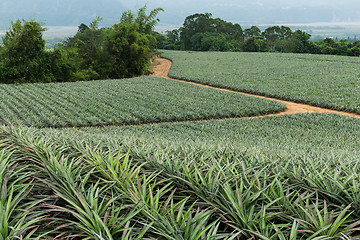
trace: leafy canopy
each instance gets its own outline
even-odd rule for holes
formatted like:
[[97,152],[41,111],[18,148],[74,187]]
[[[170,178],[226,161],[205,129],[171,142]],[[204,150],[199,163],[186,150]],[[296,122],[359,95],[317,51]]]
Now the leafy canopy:
[[141,75],[146,72],[150,63],[151,51],[156,47],[158,35],[154,34],[154,27],[159,20],[155,16],[164,9],[158,8],[146,13],[146,5],[138,10],[137,14],[127,11],[123,13],[120,22],[110,27],[99,28],[102,18],[98,17],[88,25],[81,24],[77,34],[60,44],[50,51],[45,50],[45,42],[42,37],[42,33],[46,30],[37,21],[19,21],[13,22],[11,27],[3,38],[3,46],[0,46],[0,83],[10,83],[68,81],[89,80],[130,77]]

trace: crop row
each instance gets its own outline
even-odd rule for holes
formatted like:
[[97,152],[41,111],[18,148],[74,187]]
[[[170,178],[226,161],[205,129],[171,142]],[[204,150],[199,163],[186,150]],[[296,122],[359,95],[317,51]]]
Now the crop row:
[[91,146],[85,141],[73,139],[70,143],[65,139],[54,141],[39,136],[38,130],[12,128],[8,129],[1,127],[0,132],[0,165],[1,199],[0,206],[1,236],[5,239],[185,239],[193,240],[206,239],[359,239],[360,214],[359,207],[360,167],[356,158],[351,159],[306,157],[294,158],[249,156],[231,151],[206,151],[201,154],[189,151],[186,156],[158,153],[152,150],[123,147],[114,152],[105,145]]
[[327,158],[352,159],[358,159],[360,155],[360,119],[333,114],[313,114],[299,114],[247,119],[230,119],[219,121],[215,120],[194,122],[170,123],[165,123],[137,126],[110,126],[102,128],[58,129],[59,130],[45,129],[41,130],[46,137],[55,136],[49,139],[55,140],[60,136],[66,139],[83,139],[89,143],[96,144],[101,143],[113,149],[125,143],[129,145],[134,143],[137,148],[141,147],[171,152],[175,154],[183,154],[196,151],[222,151],[226,149],[235,149],[239,152],[262,156],[280,156],[296,158],[302,158],[308,156],[327,159]]
[[41,84],[0,85],[0,124],[22,124],[27,126],[42,127],[85,126],[118,124],[118,125],[168,121],[190,120],[229,117],[249,116],[277,112],[283,110],[285,106],[279,103],[222,91],[195,86],[170,80],[148,77],[140,77],[131,79],[109,80],[86,82]]
[[268,53],[258,53],[194,52],[164,51],[163,56],[173,60],[173,65],[170,72],[170,76],[220,87],[225,88],[289,100],[307,103],[317,106],[346,111],[360,113],[360,107],[359,94],[360,90],[359,59],[350,57],[336,56],[294,54]]

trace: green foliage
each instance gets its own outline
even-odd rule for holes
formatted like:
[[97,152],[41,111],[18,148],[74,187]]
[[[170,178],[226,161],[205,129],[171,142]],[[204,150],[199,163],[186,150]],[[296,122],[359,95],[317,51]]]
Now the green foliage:
[[271,50],[277,50],[281,52],[283,52],[285,51],[278,46],[279,44],[282,45],[282,42],[289,42],[286,40],[289,40],[293,34],[292,30],[288,27],[282,26],[274,26],[266,29],[262,32],[262,36],[266,39],[269,46]]
[[178,41],[180,41],[182,50],[221,51],[238,50],[237,42],[243,38],[243,32],[241,26],[238,24],[233,24],[217,18],[215,20],[209,12],[204,14],[195,14],[187,17],[184,22],[183,27],[180,28],[178,33],[176,30],[168,33],[169,48],[177,48],[174,46],[178,45]]
[[196,14],[188,16],[185,20],[182,28],[181,29],[180,37],[183,45],[183,49],[186,50],[195,50],[193,45],[192,47],[191,39],[195,34],[200,33],[210,32],[212,31],[210,21],[212,15],[210,13],[206,13],[204,14]]
[[326,38],[326,39],[321,40],[314,43],[317,53],[322,54],[340,55],[347,56],[358,56],[360,55],[359,48],[359,41],[355,41],[354,43],[350,43],[346,40],[335,41],[335,40],[330,38]]
[[100,17],[96,18],[89,27],[84,24],[80,25],[78,33],[73,37],[68,40],[57,48],[66,53],[65,60],[72,69],[72,78],[74,81],[81,80],[90,80],[114,78],[120,78],[138,76],[144,74],[149,66],[150,62],[151,51],[157,46],[157,37],[153,31],[158,19],[155,19],[157,15],[162,9],[158,8],[151,11],[149,15],[146,15],[146,5],[138,10],[137,16],[130,11],[124,12],[119,23],[115,24],[108,28],[99,28]]
[[194,48],[201,51],[235,51],[237,48],[237,42],[233,40],[229,39],[228,35],[227,35],[223,33],[212,33],[209,32],[205,33],[198,33],[192,36],[190,40],[191,43]]
[[[201,122],[163,123],[154,125],[134,126],[109,126],[105,128],[85,128],[80,130],[66,129],[52,131],[46,129],[42,130],[47,134],[52,135],[56,138],[60,136],[72,139],[77,139],[81,136],[88,141],[94,144],[101,142],[114,150],[120,145],[118,136],[122,135],[121,142],[127,144],[136,143],[136,148],[157,149],[161,152],[181,153],[187,155],[197,150],[222,152],[228,149],[236,149],[239,153],[243,152],[260,157],[285,157],[300,158],[337,159],[345,162],[358,159],[360,152],[358,147],[360,136],[360,120],[333,114],[296,114],[261,118],[241,119],[213,120]],[[349,200],[357,197],[348,195]]]
[[90,28],[89,27],[83,23],[79,25],[78,30],[78,31],[82,33],[86,30]]
[[37,22],[33,21],[24,21],[22,22],[19,20],[12,23],[12,26],[3,38],[3,46],[0,52],[0,81],[1,83],[48,82],[54,81],[56,76],[64,75],[64,79],[66,80],[67,74],[67,66],[61,62],[61,57],[57,51],[45,51],[45,42],[42,38],[42,33],[45,29]]
[[[219,87],[259,94],[299,102],[309,103],[313,105],[352,112],[360,113],[360,107],[358,97],[358,92],[360,91],[358,67],[360,59],[356,58],[341,56],[308,55],[273,53],[213,53],[164,51],[163,57],[173,60],[173,65],[170,71],[170,75],[175,78],[186,79]],[[298,45],[300,46],[307,47],[307,45]]]
[[251,37],[245,40],[243,44],[242,45],[242,50],[246,52],[267,52],[269,48],[266,41],[262,37],[258,36],[259,37]]
[[75,36],[68,39],[62,44],[57,46],[56,50],[62,51],[64,54],[64,61],[70,65],[72,70],[72,81],[85,80],[95,80],[101,78],[108,78],[109,67],[111,70],[110,54],[107,50],[107,35],[110,30],[106,28],[99,29],[98,24],[101,19],[98,18],[92,22],[88,28],[86,25],[79,27],[79,32]]
[[291,45],[291,49],[290,52],[297,53],[310,53],[312,52],[311,48],[311,44],[309,41],[311,35],[301,31],[302,30],[296,30],[293,34],[291,38],[289,40]]
[[180,35],[180,31],[179,29],[175,29],[171,31],[167,31],[166,35],[166,39],[164,45],[166,45],[162,48],[158,47],[161,49],[179,50],[181,49]]
[[160,21],[157,17],[157,16],[160,12],[165,11],[161,8],[159,8],[153,9],[147,16],[146,9],[147,11],[147,7],[145,4],[145,6],[139,9],[136,14],[134,13],[130,10],[124,12],[120,20],[120,23],[136,26],[136,31],[142,34],[146,35],[146,36],[150,42],[150,48],[153,49],[163,46],[161,42],[159,47],[158,42],[159,41],[164,41],[164,39],[159,39],[161,34],[155,32],[154,29],[156,24]]
[[6,148],[2,142],[0,145],[0,184],[1,188],[0,197],[0,239],[35,239],[35,233],[43,217],[41,213],[34,207],[41,202],[35,198],[30,196],[31,191],[35,192],[38,189],[33,187],[34,182],[33,175],[28,165],[23,165],[19,164],[19,160],[12,151]]
[[166,37],[164,35],[157,32],[154,32],[153,35],[154,39],[155,37],[156,42],[154,48],[157,49],[164,49],[167,43],[166,42]]
[[40,127],[87,126],[117,124],[128,124],[149,123],[163,121],[198,120],[225,117],[262,115],[261,114],[277,112],[285,109],[283,104],[272,101],[246,96],[240,94],[221,91],[165,79],[148,77],[132,78],[134,79],[112,80],[58,84],[0,85],[0,124],[17,124]]
[[215,51],[233,51],[260,52],[274,51],[299,52],[303,52],[312,50],[307,46],[302,46],[309,44],[309,39],[305,33],[299,30],[294,34],[289,27],[280,26],[269,27],[263,33],[257,26],[253,26],[243,31],[240,25],[227,22],[218,18],[214,19],[209,12],[204,14],[194,14],[187,17],[184,22],[183,27],[172,31],[168,32],[166,36],[167,43],[161,46],[165,49],[178,50]]
[[249,28],[244,30],[244,34],[246,38],[258,37],[261,36],[261,30],[256,26],[252,26]]
[[157,8],[152,10],[148,15],[146,13],[147,7],[146,5],[137,10],[137,14],[135,14],[130,10],[124,12],[121,17],[120,22],[120,23],[131,24],[136,23],[137,25],[137,31],[144,34],[149,34],[149,35],[153,34],[155,25],[159,22],[159,18],[156,18],[159,13],[163,11],[165,11],[161,8]]
[[[310,156],[298,153],[284,157],[267,153],[257,154],[225,150],[212,151],[194,148],[188,152],[150,147],[140,148],[140,142],[133,142],[131,148],[124,146],[123,140],[111,146],[109,142],[103,142],[99,146],[99,129],[92,128],[95,145],[80,132],[73,129],[63,130],[64,134],[59,136],[59,130],[49,129],[42,132],[23,128],[2,128],[0,130],[0,148],[5,154],[0,156],[2,173],[14,189],[28,189],[27,194],[18,195],[24,203],[31,203],[30,209],[14,205],[14,212],[20,210],[18,217],[30,218],[32,222],[16,222],[18,234],[4,236],[10,238],[46,238],[136,239],[256,239],[359,239],[359,213],[358,209],[359,183],[359,166],[357,157],[340,158],[336,156]],[[336,115],[309,114],[302,115],[240,120],[228,120],[209,124],[204,122],[175,124],[184,127],[183,138],[195,128],[205,134],[209,127],[218,132],[227,133],[229,126],[246,129],[249,122],[258,122],[259,126],[268,121],[286,121],[290,129],[295,119],[299,132],[314,125],[328,131],[330,137],[336,139],[338,127],[330,125],[335,122],[346,125],[359,133],[357,120]],[[136,131],[151,128],[176,132],[176,128],[163,125],[132,127]],[[109,135],[115,139],[119,137],[113,127],[108,129]],[[271,124],[279,127],[272,130],[275,140],[276,131],[284,128],[279,124]],[[33,201],[40,193],[43,201]],[[1,188],[1,195],[7,194],[7,188]],[[330,155],[333,149],[329,145],[326,151]],[[31,188],[22,182],[32,181]],[[318,131],[315,127],[312,132],[316,135]],[[26,168],[20,167],[23,163],[28,164]],[[124,131],[120,130],[120,135],[124,137]],[[36,215],[39,211],[47,215]],[[311,120],[305,127],[306,119]],[[148,134],[150,142],[153,136]],[[260,128],[254,128],[258,133]],[[344,144],[339,140],[339,146]]]
[[185,20],[181,28],[166,32],[165,38],[157,47],[161,49],[174,50],[214,51],[228,51],[261,52],[278,51],[276,52],[299,53],[326,54],[350,56],[360,56],[360,47],[356,43],[350,43],[346,40],[335,41],[331,39],[327,39],[314,42],[310,41],[310,34],[300,30],[292,31],[289,27],[283,26],[272,26],[262,31],[256,26],[251,26],[243,31],[240,25],[225,21],[218,18],[214,19],[211,13],[202,14],[199,13],[188,16]]
[[109,73],[109,78],[131,77],[143,74],[149,65],[150,42],[147,36],[139,33],[135,29],[139,26],[136,24],[129,24],[120,23],[114,25],[110,34],[108,38],[108,50],[111,57],[110,60],[111,64],[113,67]]
[[82,81],[113,78],[119,78],[137,76],[144,74],[149,66],[150,62],[151,52],[157,45],[158,38],[153,31],[156,24],[159,20],[155,18],[159,12],[164,11],[160,8],[154,9],[147,16],[146,7],[140,8],[136,17],[130,12],[124,12],[120,23],[108,28],[99,28],[99,24],[102,19],[98,17],[88,26],[84,24],[80,24],[78,33],[74,36],[59,44],[51,51],[45,51],[45,42],[42,38],[42,33],[45,29],[37,22],[33,21],[26,21],[22,24],[20,20],[12,24],[12,27],[3,38],[3,45],[0,49],[0,83],[49,82]]

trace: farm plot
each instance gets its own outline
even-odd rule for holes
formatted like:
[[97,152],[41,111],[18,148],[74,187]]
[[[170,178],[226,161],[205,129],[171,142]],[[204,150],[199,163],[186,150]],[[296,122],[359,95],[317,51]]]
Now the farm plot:
[[0,85],[0,124],[15,124],[38,127],[90,126],[105,125],[121,125],[167,121],[191,120],[259,115],[281,111],[286,107],[282,104],[272,101],[264,100],[233,93],[200,87],[165,79],[149,77],[141,77],[132,79],[110,80],[84,82],[40,84],[8,85]]
[[96,144],[101,143],[113,149],[123,145],[133,145],[137,148],[149,148],[162,153],[168,152],[185,154],[197,151],[219,151],[235,149],[240,152],[258,156],[282,156],[296,158],[303,158],[307,156],[325,159],[331,158],[346,159],[357,159],[360,155],[360,120],[335,114],[296,114],[292,115],[275,116],[262,118],[242,119],[229,119],[221,121],[215,120],[197,122],[167,123],[139,126],[128,126],[118,127],[114,126],[102,128],[60,129],[59,130],[43,129],[43,135],[55,139],[61,136],[65,139],[82,139],[86,142]]
[[[359,239],[359,188],[360,167],[358,159],[359,120],[338,115],[306,114],[254,119],[231,120],[191,123],[163,124],[143,127],[93,128],[85,131],[83,138],[88,134],[88,141],[79,136],[72,135],[76,129],[63,130],[70,135],[67,139],[58,134],[53,141],[51,135],[61,129],[40,129],[46,135],[42,137],[37,129],[0,127],[0,179],[2,186],[0,192],[3,198],[5,212],[0,217],[5,226],[2,233],[7,239],[30,237],[36,239],[69,239],[75,237],[82,239],[141,239],[202,239],[249,239]],[[138,141],[130,148],[120,145],[122,136],[128,134],[143,135],[153,143],[160,139],[165,145],[172,141],[171,136],[183,139],[181,143],[194,138],[213,144],[218,140],[223,141],[222,133],[231,141],[231,136],[237,138],[251,133],[259,148],[266,145],[273,147],[272,154],[282,148],[271,146],[271,140],[290,147],[309,141],[304,147],[304,152],[311,151],[316,154],[321,143],[329,155],[310,156],[296,154],[291,156],[251,155],[231,149],[225,149],[197,151],[195,143],[192,150],[178,154],[159,147],[155,150],[150,147],[138,148]],[[102,133],[120,142],[112,146],[99,143]],[[349,157],[338,156],[332,157],[330,153],[347,148]],[[94,147],[90,139],[98,138]],[[236,143],[248,142],[240,139]],[[282,138],[284,131],[288,136]]]
[[300,102],[333,109],[346,111],[360,113],[360,78],[359,69],[360,59],[351,57],[296,54],[264,53],[244,53],[192,52],[164,51],[162,56],[170,59],[174,62],[170,72],[170,76],[220,87],[262,95]]

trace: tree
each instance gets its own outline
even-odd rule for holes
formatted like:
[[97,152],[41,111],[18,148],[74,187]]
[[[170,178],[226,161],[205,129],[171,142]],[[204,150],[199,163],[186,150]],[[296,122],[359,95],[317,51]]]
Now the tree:
[[153,35],[154,36],[156,40],[156,44],[155,48],[158,49],[165,49],[166,46],[168,42],[167,41],[166,36],[160,33],[156,32],[154,32]]
[[176,50],[180,50],[181,46],[180,35],[180,30],[178,29],[174,29],[174,30],[166,32],[166,35],[164,35],[165,39],[163,41],[163,45],[158,45],[160,49],[163,48],[163,49]]
[[256,26],[252,26],[249,28],[244,30],[245,37],[248,38],[256,37],[261,36],[261,30]]
[[85,24],[79,25],[79,31],[74,37],[70,38],[59,47],[65,54],[67,61],[74,71],[72,76],[76,80],[91,80],[113,78],[131,77],[140,75],[144,73],[149,65],[152,50],[157,46],[157,40],[161,41],[161,45],[165,41],[163,36],[153,31],[155,25],[159,20],[154,18],[162,9],[154,9],[148,16],[146,13],[146,5],[135,14],[130,11],[124,12],[121,17],[121,22],[110,27],[106,28],[99,28],[99,23],[102,19],[98,17],[87,27]]
[[102,20],[102,18],[97,16],[94,20],[90,23],[89,28],[93,30],[97,30],[99,29],[99,25]]
[[202,38],[201,41],[201,49],[199,50],[206,51],[237,51],[237,41],[233,40],[231,40],[227,34],[223,33],[204,33]]
[[346,39],[343,39],[338,42],[337,41],[336,52],[337,55],[341,55],[345,56],[348,55],[348,49],[351,48],[352,44],[347,41]]
[[348,55],[351,56],[360,56],[360,40],[355,40],[357,41],[353,42],[350,49],[348,49]]
[[62,45],[57,48],[58,50],[62,49],[65,53],[67,61],[73,68],[73,78],[75,81],[82,80],[94,80],[107,77],[107,69],[110,67],[108,62],[109,56],[108,52],[106,50],[106,36],[108,33],[108,28],[103,28],[99,29],[99,24],[102,19],[98,17],[90,23],[88,28],[84,23],[79,26],[79,30],[75,36],[67,39]]
[[283,49],[284,47],[284,40],[288,40],[293,34],[292,30],[288,27],[282,26],[281,27],[277,26],[272,26],[274,27],[270,27],[264,30],[261,35],[266,39],[270,49],[274,50]]
[[[240,25],[231,23],[218,18],[214,19],[210,13],[206,13],[202,14],[197,13],[189,16],[185,19],[183,26],[179,29],[180,31],[180,41],[182,44],[182,50],[193,50],[216,49],[237,49],[233,46],[239,45],[237,44],[244,39],[243,31]],[[202,43],[203,37],[206,42],[205,46]],[[223,43],[224,39],[228,40],[228,44]],[[234,45],[235,40],[237,43]]]
[[152,50],[156,45],[157,39],[164,42],[164,37],[158,34],[153,31],[155,25],[159,20],[155,17],[162,9],[158,8],[151,11],[149,15],[145,14],[146,5],[134,15],[130,12],[125,12],[122,17],[122,22],[107,28],[98,28],[102,18],[98,17],[88,25],[81,24],[76,35],[59,44],[51,51],[45,51],[45,42],[42,38],[42,33],[45,29],[38,22],[32,21],[18,21],[12,24],[11,28],[3,38],[3,46],[0,46],[0,83],[28,82],[74,81],[79,80],[92,80],[110,78],[132,77],[140,75],[144,73],[149,65]]
[[215,19],[210,19],[211,21],[211,23],[214,29],[214,32],[222,34],[226,34],[229,39],[238,40],[243,40],[244,36],[243,30],[239,24],[234,24],[230,22],[227,22],[221,19],[217,18]]
[[289,48],[290,52],[297,53],[310,53],[313,51],[313,47],[309,40],[311,36],[311,35],[300,30],[296,30],[292,35],[293,36],[289,39],[288,40],[289,44]]
[[274,26],[266,29],[262,32],[262,36],[266,39],[271,50],[275,48],[275,42],[280,40],[281,30],[282,29],[278,26]]
[[18,20],[11,23],[12,26],[2,39],[3,41],[3,47],[0,53],[0,82],[4,83],[25,82],[49,82],[54,80],[54,74],[59,76],[59,73],[54,73],[53,70],[58,70],[65,69],[65,66],[50,66],[50,64],[60,65],[62,63],[55,58],[61,56],[56,52],[45,52],[45,42],[42,37],[42,32],[46,30],[41,25],[41,24],[33,20],[29,21],[22,21]]
[[180,28],[181,33],[180,36],[181,41],[183,44],[183,49],[186,50],[195,50],[195,49],[192,45],[192,41],[191,39],[195,34],[209,32],[214,32],[214,30],[211,25],[211,20],[210,20],[212,15],[211,13],[199,14],[197,13],[186,17],[182,28]]
[[277,40],[280,40],[281,28],[278,26],[271,26],[273,27],[269,27],[262,32],[262,36],[269,41],[274,42]]
[[150,47],[153,49],[157,48],[157,41],[159,37],[157,33],[155,33],[154,29],[156,25],[160,20],[156,17],[160,12],[165,11],[161,8],[159,8],[153,9],[147,16],[146,9],[147,11],[147,6],[145,5],[137,11],[136,15],[130,10],[124,12],[121,17],[120,21],[121,23],[130,24],[137,24],[136,30],[140,33],[145,34],[146,34],[148,39],[150,42]]
[[263,37],[259,36],[255,37],[251,37],[246,40],[245,41],[242,46],[243,51],[248,52],[266,52],[270,49],[269,48],[266,41]]
[[2,38],[5,52],[10,58],[9,60],[17,63],[38,57],[42,54],[45,46],[45,42],[42,37],[42,32],[46,30],[37,22],[33,21],[27,21],[29,22],[23,20],[24,24],[19,20],[11,23],[12,26],[10,30],[6,32],[5,36]]
[[279,38],[281,38],[278,40],[286,40],[290,39],[293,34],[293,32],[290,28],[285,26],[281,26],[280,29],[280,34]]
[[110,33],[107,38],[108,44],[107,49],[111,57],[108,60],[112,67],[108,74],[110,78],[114,78],[131,77],[141,75],[148,68],[149,64],[150,41],[145,34],[142,34],[137,31],[137,27],[138,27],[136,23],[130,24],[120,23],[112,26]]
[[154,30],[156,24],[160,21],[157,17],[157,16],[160,12],[165,11],[161,8],[157,8],[152,10],[149,14],[149,15],[146,14],[147,6],[145,5],[144,7],[140,8],[137,12],[137,14],[135,14],[130,10],[124,12],[121,17],[120,22],[123,23],[130,24],[137,23],[137,31],[141,33],[148,34],[152,34]]

